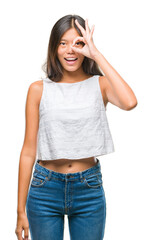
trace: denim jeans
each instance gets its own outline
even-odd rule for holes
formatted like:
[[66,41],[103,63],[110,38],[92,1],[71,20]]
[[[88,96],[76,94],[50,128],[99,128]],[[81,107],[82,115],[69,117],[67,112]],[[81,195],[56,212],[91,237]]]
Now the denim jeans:
[[33,240],[63,240],[64,232],[64,215],[68,215],[68,222],[70,238],[72,240],[102,240],[104,236],[106,216],[106,202],[103,184],[100,161],[96,157],[97,161],[96,165],[83,171],[72,173],[59,173],[41,166],[38,159],[37,159],[27,197],[26,210],[29,223],[29,227],[31,238]]

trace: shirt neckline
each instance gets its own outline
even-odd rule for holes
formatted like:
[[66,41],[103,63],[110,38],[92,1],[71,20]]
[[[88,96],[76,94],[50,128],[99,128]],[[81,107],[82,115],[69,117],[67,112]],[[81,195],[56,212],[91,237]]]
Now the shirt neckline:
[[48,78],[48,79],[56,84],[62,84],[66,85],[64,84],[69,85],[78,84],[86,81],[96,76],[97,75],[93,75],[93,76],[88,78],[81,81],[71,83],[65,82],[57,82],[53,81]]

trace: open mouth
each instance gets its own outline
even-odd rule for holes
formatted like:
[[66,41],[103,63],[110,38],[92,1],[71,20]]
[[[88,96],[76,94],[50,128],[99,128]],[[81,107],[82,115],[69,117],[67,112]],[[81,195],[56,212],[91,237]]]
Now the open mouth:
[[77,60],[79,58],[64,58],[68,64],[74,64]]

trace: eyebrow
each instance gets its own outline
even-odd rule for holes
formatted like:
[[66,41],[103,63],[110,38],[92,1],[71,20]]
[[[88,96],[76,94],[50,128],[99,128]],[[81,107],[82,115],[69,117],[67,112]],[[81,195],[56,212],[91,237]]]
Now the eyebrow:
[[67,39],[61,39],[61,41],[67,41]]

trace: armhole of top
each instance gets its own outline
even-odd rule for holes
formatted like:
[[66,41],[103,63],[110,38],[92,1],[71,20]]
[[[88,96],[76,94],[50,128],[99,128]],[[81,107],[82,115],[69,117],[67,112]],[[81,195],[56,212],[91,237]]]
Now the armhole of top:
[[43,101],[45,89],[45,82],[43,78],[42,80],[42,93],[39,105],[39,111],[40,109]]
[[103,109],[106,111],[106,106],[105,108],[104,100],[102,94],[100,85],[99,80],[100,75],[98,75],[97,80],[98,89],[100,97],[101,97]]

